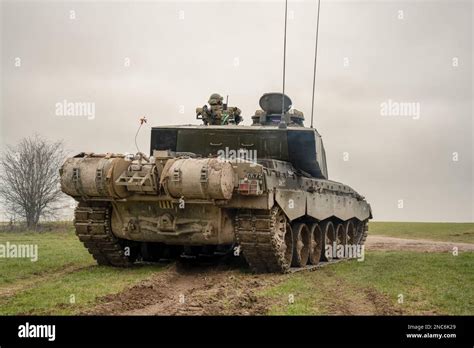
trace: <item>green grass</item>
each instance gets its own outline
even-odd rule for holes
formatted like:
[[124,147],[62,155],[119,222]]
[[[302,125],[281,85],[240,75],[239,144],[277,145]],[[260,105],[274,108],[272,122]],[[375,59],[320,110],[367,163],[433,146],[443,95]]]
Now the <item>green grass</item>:
[[[161,266],[144,266],[127,269],[121,269],[97,266],[95,261],[75,235],[71,225],[62,231],[40,232],[6,232],[0,233],[0,244],[12,243],[19,244],[38,244],[38,262],[32,262],[28,259],[12,258],[0,258],[0,315],[4,315],[24,313],[33,314],[75,314],[87,307],[92,306],[97,298],[104,295],[118,292],[148,277],[163,267]],[[71,303],[71,295],[74,295],[75,303]]]
[[[352,261],[339,263],[315,271],[285,275],[281,283],[267,288],[259,295],[268,299],[272,305],[270,314],[291,315],[343,314],[398,314],[474,314],[474,253],[462,252],[457,256],[447,253],[385,252],[367,252],[365,262]],[[119,269],[108,267],[99,267],[76,237],[71,225],[61,225],[57,232],[54,227],[45,232],[0,232],[0,243],[38,244],[39,260],[33,263],[28,259],[0,259],[0,315],[25,314],[76,314],[93,306],[101,296],[119,292],[161,270],[162,266],[141,266],[128,269]],[[419,238],[445,241],[472,242],[473,224],[390,223],[370,222],[370,233],[405,238]],[[397,303],[399,293],[404,295],[403,304]],[[291,294],[295,301],[289,304]],[[76,302],[71,304],[71,294]]]
[[[265,291],[260,295],[270,299],[274,303],[270,314],[286,315],[327,314],[344,314],[345,310],[353,314],[368,314],[372,313],[383,314],[397,313],[408,314],[429,314],[474,315],[474,253],[467,252],[454,256],[449,253],[383,252],[367,252],[365,262],[352,261],[335,264],[313,272],[299,273],[290,276],[282,283]],[[390,311],[385,313],[375,309],[382,304]],[[295,301],[291,305],[288,300],[289,294],[293,294]],[[372,300],[375,294],[380,294],[375,306]],[[398,303],[399,294],[403,294],[403,304]]]
[[367,253],[365,262],[355,262],[355,266],[350,263],[342,263],[335,268],[336,275],[344,277],[346,281],[360,285],[371,284],[377,290],[388,295],[391,300],[398,305],[397,299],[399,294],[404,294],[404,303],[400,306],[410,313],[429,312],[440,314],[474,314],[474,252],[464,252],[455,257],[450,253],[383,252]]
[[6,232],[0,233],[0,244],[6,245],[7,241],[11,244],[33,244],[38,246],[38,259],[35,263],[26,258],[0,258],[0,291],[3,285],[7,285],[16,281],[34,276],[40,276],[49,273],[53,274],[58,271],[66,267],[84,267],[94,265],[95,263],[91,256],[79,241],[70,227],[69,229],[63,232]]
[[[323,292],[317,291],[314,285],[309,279],[298,274],[292,274],[286,281],[279,285],[265,290],[261,295],[270,299],[276,303],[272,308],[270,314],[279,315],[302,315],[323,314],[327,313],[323,305],[324,299]],[[324,277],[318,277],[317,281],[322,281]],[[290,301],[290,296],[292,296],[292,304]]]
[[428,239],[440,241],[474,243],[474,223],[430,223],[408,222],[369,222],[369,234],[374,235],[379,235],[412,239]]
[[[44,282],[34,287],[21,292],[9,298],[0,298],[0,315],[25,314],[44,314],[65,315],[76,314],[96,303],[97,298],[109,294],[117,293],[160,270],[162,266],[146,266],[123,269],[97,266],[65,275],[59,279],[49,282]],[[70,302],[73,297],[73,303]]]

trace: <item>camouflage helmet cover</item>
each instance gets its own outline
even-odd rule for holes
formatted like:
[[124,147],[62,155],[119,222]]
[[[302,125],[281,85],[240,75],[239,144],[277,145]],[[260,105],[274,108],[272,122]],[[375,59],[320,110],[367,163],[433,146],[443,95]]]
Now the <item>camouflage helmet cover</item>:
[[209,98],[208,103],[211,105],[220,104],[222,102],[223,98],[221,95],[217,93],[213,93]]

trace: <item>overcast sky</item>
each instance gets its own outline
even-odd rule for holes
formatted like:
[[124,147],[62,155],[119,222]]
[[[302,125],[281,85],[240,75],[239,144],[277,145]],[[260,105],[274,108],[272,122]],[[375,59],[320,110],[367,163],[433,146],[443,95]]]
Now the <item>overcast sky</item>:
[[[135,2],[89,1],[85,2],[5,1],[1,3],[1,69],[0,144],[12,144],[35,132],[53,140],[64,139],[70,152],[135,152],[134,138],[140,117],[146,115],[150,125],[195,123],[195,107],[202,106],[213,91],[229,96],[230,104],[242,108],[245,124],[249,124],[262,93],[281,90],[283,42],[284,0],[276,1],[157,1]],[[473,6],[471,1],[337,1],[321,0],[321,8],[316,91],[315,125],[325,142],[330,178],[349,185],[365,196],[372,206],[375,220],[473,222],[473,64]],[[304,112],[309,127],[317,2],[289,0],[286,91],[296,108]],[[94,117],[57,115],[57,102],[93,102]],[[143,151],[148,151],[150,131],[148,127],[141,130],[138,142]],[[397,114],[396,103],[412,103],[413,108]],[[390,105],[389,116],[381,109]]]

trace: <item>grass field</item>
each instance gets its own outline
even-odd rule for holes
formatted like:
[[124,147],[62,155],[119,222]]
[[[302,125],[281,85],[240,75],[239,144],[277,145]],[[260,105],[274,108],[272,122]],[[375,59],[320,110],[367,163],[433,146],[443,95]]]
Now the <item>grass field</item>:
[[427,239],[439,241],[474,243],[474,223],[435,223],[413,222],[369,222],[369,233],[372,235],[378,235],[395,237],[413,239]]
[[16,232],[0,233],[0,244],[10,243],[21,244],[38,244],[38,261],[32,262],[28,259],[13,258],[5,259],[0,258],[0,315],[21,313],[26,314],[72,314],[77,313],[94,303],[97,297],[118,292],[160,270],[163,266],[143,266],[130,269],[119,269],[108,267],[100,267],[96,265],[95,261],[79,241],[71,228],[63,232]]
[[[270,285],[257,295],[270,302],[270,314],[364,314],[368,313],[393,314],[474,314],[474,252],[464,252],[455,257],[451,253],[389,252],[368,251],[365,262],[350,261],[343,262],[315,271],[282,276],[277,283]],[[74,234],[72,226],[68,225],[57,231],[39,232],[0,232],[0,243],[37,244],[39,255],[37,263],[28,259],[0,258],[0,315],[23,314],[77,314],[93,306],[102,296],[120,292],[162,270],[163,265],[143,265],[128,269],[120,269],[98,266]],[[433,224],[376,222],[370,224],[370,234],[408,238],[419,238],[446,241],[473,242],[472,233],[474,224]],[[403,302],[399,303],[401,294]]]
[[[262,296],[267,296],[277,301],[271,310],[272,314],[365,314],[375,311],[373,306],[379,306],[375,310],[381,314],[433,314],[470,315],[474,314],[474,253],[464,253],[454,256],[449,253],[385,252],[367,252],[365,262],[350,261],[340,263],[312,272],[295,274],[282,283],[262,293]],[[290,303],[288,299],[289,294],[293,294],[294,302]]]

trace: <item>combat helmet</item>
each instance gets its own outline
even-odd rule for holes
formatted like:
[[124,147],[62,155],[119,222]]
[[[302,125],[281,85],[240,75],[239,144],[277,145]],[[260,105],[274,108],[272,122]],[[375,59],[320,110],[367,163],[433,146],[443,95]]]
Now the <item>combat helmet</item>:
[[211,106],[212,105],[222,104],[223,98],[221,95],[217,93],[213,93],[209,98],[208,102]]

